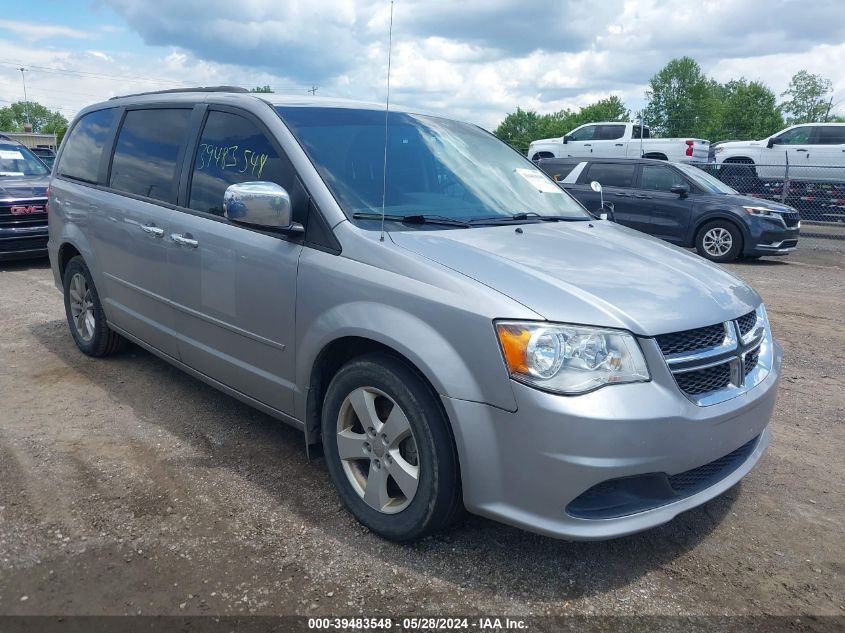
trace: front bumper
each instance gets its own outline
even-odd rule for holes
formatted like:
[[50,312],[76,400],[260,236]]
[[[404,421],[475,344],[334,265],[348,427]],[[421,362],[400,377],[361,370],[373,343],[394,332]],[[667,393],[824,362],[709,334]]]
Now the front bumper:
[[[678,514],[706,502],[736,484],[759,460],[771,439],[768,424],[774,406],[782,356],[781,347],[775,343],[773,369],[759,385],[730,400],[701,408],[683,397],[667,368],[649,357],[652,382],[610,386],[575,398],[553,395],[513,382],[518,411],[510,412],[479,403],[442,397],[453,426],[461,463],[464,503],[469,511],[534,532],[571,540],[600,540],[634,533],[668,522]],[[721,458],[750,443],[746,458],[725,476],[704,489],[657,507],[615,518],[578,518],[565,511],[572,500],[597,484],[619,478],[652,473],[681,474]]]
[[764,220],[751,223],[750,232],[750,239],[746,242],[743,255],[785,255],[793,251],[797,246],[800,230],[800,226],[784,227],[779,221],[769,220]]
[[20,258],[42,256],[47,254],[48,229],[46,222],[43,226],[28,226],[24,227],[0,226],[0,259]]

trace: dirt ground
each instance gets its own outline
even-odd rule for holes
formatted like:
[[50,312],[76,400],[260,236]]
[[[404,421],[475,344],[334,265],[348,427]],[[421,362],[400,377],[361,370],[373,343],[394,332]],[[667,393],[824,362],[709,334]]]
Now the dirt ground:
[[43,260],[0,264],[0,540],[0,614],[344,614],[348,615],[565,614],[845,614],[845,424],[845,241],[810,240],[789,257],[728,266],[761,292],[786,358],[769,451],[744,481],[726,494],[660,528],[607,543],[566,543],[534,535],[472,516],[446,533],[408,546],[388,543],[359,526],[342,508],[321,462],[307,462],[301,434],[193,379],[136,347],[107,360],[93,360],[78,353],[66,328],[60,295]]

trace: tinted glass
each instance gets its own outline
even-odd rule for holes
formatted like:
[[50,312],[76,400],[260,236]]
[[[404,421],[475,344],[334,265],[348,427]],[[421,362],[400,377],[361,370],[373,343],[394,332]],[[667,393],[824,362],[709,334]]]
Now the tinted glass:
[[845,144],[845,125],[838,126],[823,126],[818,129],[818,138],[817,142],[820,144]]
[[116,121],[117,110],[112,108],[89,113],[77,122],[66,140],[59,165],[57,170],[59,174],[80,180],[93,183],[97,182],[100,162],[104,145]]
[[277,183],[291,193],[293,186],[293,171],[287,159],[279,156],[267,137],[249,120],[239,115],[213,111],[208,114],[194,162],[189,206],[193,209],[223,216],[223,199],[225,191],[231,184],[254,181],[268,181]]
[[109,184],[114,189],[170,203],[176,203],[176,183],[177,163],[186,138],[191,109],[151,109],[147,110],[134,110],[127,112],[119,133],[113,157]]
[[636,165],[632,163],[592,163],[587,170],[586,182],[598,181],[604,187],[631,187],[633,182]]
[[578,161],[565,163],[562,164],[551,161],[549,162],[542,162],[537,165],[557,182],[561,181],[573,171],[575,167],[579,164]]
[[640,183],[640,189],[669,192],[672,186],[686,184],[682,176],[673,169],[667,166],[643,165],[641,170]]
[[701,189],[707,193],[730,194],[737,194],[738,192],[721,181],[700,169],[696,167],[680,163],[676,163],[675,168],[679,170],[697,185]]
[[593,125],[589,125],[585,127],[575,131],[570,136],[570,140],[577,141],[591,140],[595,138],[595,133],[599,126]]
[[810,140],[812,128],[805,126],[801,126],[785,132],[778,137],[780,144],[793,145],[808,144]]
[[395,215],[428,214],[460,219],[500,218],[528,212],[588,220],[588,216],[578,204],[530,161],[490,134],[475,126],[437,117],[391,112],[387,119],[387,164],[385,189],[385,112],[378,110],[307,107],[278,107],[281,117],[296,137],[346,214],[380,213],[384,194],[385,213]]
[[625,133],[625,126],[623,123],[618,125],[604,125],[600,126],[599,134],[595,137],[602,140],[617,140],[622,138]]
[[23,145],[10,143],[0,143],[0,176],[28,176],[45,175],[50,172],[46,166],[27,148]]
[[[639,125],[635,124],[632,128],[632,138],[639,140],[641,137],[641,129]],[[645,125],[642,129],[642,138],[646,139],[650,137],[650,129]]]

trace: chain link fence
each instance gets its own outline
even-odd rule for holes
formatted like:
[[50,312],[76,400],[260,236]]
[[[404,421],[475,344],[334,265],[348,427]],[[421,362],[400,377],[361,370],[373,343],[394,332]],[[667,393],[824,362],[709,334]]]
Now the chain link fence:
[[697,167],[716,177],[742,194],[789,205],[799,212],[803,225],[802,234],[816,234],[820,237],[829,237],[835,239],[845,239],[845,166],[794,164],[785,161],[781,164],[725,163],[695,163]]

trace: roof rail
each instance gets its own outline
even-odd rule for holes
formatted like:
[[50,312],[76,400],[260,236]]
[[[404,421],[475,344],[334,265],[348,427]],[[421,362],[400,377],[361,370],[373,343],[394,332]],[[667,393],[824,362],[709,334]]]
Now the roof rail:
[[108,100],[113,100],[122,98],[148,95],[199,92],[218,92],[241,93],[247,93],[250,91],[242,87],[234,86],[227,86],[222,86],[195,87],[187,88],[179,88],[129,94],[112,97]]

